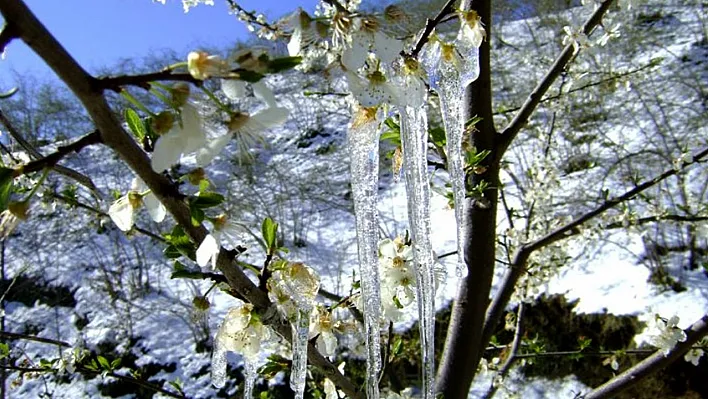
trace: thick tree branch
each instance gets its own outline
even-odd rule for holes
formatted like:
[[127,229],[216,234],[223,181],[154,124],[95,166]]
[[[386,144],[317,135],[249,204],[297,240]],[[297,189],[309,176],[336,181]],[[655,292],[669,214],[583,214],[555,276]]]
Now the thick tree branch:
[[18,38],[18,34],[12,25],[6,20],[0,32],[0,54],[4,53],[8,44],[14,39]]
[[[514,118],[504,130],[498,138],[497,151],[497,157],[501,158],[513,140],[519,132],[526,124],[550,87],[560,75],[576,53],[572,43],[566,46],[543,78],[533,90]],[[596,26],[600,24],[604,14],[608,11],[614,0],[604,0],[582,27],[582,32],[586,35],[590,35]]]
[[410,54],[411,57],[417,57],[425,44],[429,39],[437,25],[443,22],[446,17],[454,12],[454,5],[457,0],[448,0],[433,19],[427,19],[425,27],[421,35],[418,39],[413,49]]
[[[34,159],[40,159],[44,157],[34,146],[24,139],[24,137],[17,131],[12,123],[0,109],[0,121],[6,128],[11,137]],[[95,185],[89,177],[75,170],[59,165],[54,165],[53,169],[58,173],[74,180],[87,188],[98,197],[100,197],[100,193]]]
[[596,399],[612,397],[633,386],[646,377],[668,366],[685,354],[695,344],[708,334],[708,315],[705,315],[685,331],[686,335],[686,341],[680,342],[666,354],[660,350],[591,392],[583,397],[585,399]]
[[670,169],[652,179],[641,184],[619,196],[607,200],[596,208],[578,217],[569,223],[556,229],[535,241],[521,246],[515,253],[512,264],[503,277],[501,284],[501,288],[489,307],[484,325],[483,344],[486,346],[499,322],[519,280],[525,271],[527,262],[531,254],[535,251],[578,233],[578,228],[583,224],[610,209],[622,203],[634,198],[639,194],[656,185],[666,179],[677,174],[689,166],[703,161],[708,155],[708,147],[699,152],[688,162],[684,163],[681,169]]
[[[195,243],[201,243],[208,233],[203,225],[193,226],[189,209],[175,185],[163,175],[154,172],[147,156],[132,138],[122,127],[103,96],[104,86],[81,67],[41,23],[21,0],[3,0],[0,4],[0,11],[6,20],[18,25],[19,35],[67,85],[82,103],[102,136],[104,143],[114,150],[123,160],[146,184]],[[262,315],[261,320],[286,339],[291,341],[291,328],[278,313],[277,309],[270,301],[266,292],[260,290],[234,262],[233,256],[222,248],[217,259],[217,267],[223,272],[231,287],[253,305],[258,313]],[[361,398],[358,388],[338,371],[336,367],[320,354],[311,343],[308,347],[308,360],[321,371],[351,398]]]

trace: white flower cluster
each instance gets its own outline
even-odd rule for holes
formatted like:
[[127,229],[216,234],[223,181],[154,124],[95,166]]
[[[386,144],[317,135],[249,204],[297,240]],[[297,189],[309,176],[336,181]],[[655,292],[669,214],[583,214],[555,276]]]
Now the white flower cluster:
[[682,329],[677,326],[679,320],[679,316],[674,316],[667,320],[655,314],[654,323],[654,329],[656,333],[651,339],[651,343],[658,348],[663,350],[665,357],[673,349],[678,342],[684,342],[686,339],[686,335]]
[[109,216],[120,230],[125,231],[130,231],[134,225],[135,219],[135,211],[144,205],[152,219],[158,223],[163,221],[166,215],[166,209],[154,195],[150,191],[142,180],[136,177],[132,181],[131,188],[126,195],[113,202],[108,211]]

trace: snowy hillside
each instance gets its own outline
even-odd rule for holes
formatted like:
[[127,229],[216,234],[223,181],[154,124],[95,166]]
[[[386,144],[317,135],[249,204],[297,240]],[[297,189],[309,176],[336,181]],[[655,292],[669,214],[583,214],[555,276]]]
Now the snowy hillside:
[[[136,370],[163,389],[174,390],[168,383],[177,381],[188,398],[230,397],[237,393],[238,373],[221,392],[210,386],[210,341],[234,298],[214,287],[211,280],[172,279],[173,263],[163,256],[164,244],[140,233],[125,235],[105,215],[115,190],[125,194],[133,175],[107,148],[94,145],[64,163],[92,177],[103,195],[101,202],[82,188],[74,196],[83,206],[69,206],[66,200],[73,195],[63,179],[51,177],[55,190],[45,195],[48,207],[33,206],[31,218],[21,223],[2,246],[2,289],[5,293],[4,331],[56,340],[103,354],[109,360],[123,358],[115,373]],[[548,92],[550,97],[511,147],[503,175],[506,206],[527,217],[511,226],[503,209],[499,211],[498,232],[509,240],[532,239],[598,205],[608,192],[615,196],[674,166],[678,158],[708,145],[708,41],[700,6],[689,2],[666,5],[659,2],[637,5],[633,12],[620,17],[622,36],[581,52],[568,75]],[[252,150],[256,160],[252,165],[239,158],[239,149],[233,142],[207,171],[207,178],[228,200],[222,209],[244,226],[242,238],[248,250],[239,260],[261,266],[260,224],[266,216],[281,224],[282,246],[289,249],[288,259],[303,261],[322,275],[322,287],[334,294],[347,295],[352,288],[352,273],[358,269],[346,139],[349,106],[342,96],[310,93],[345,90],[341,80],[328,81],[319,75],[291,72],[268,78],[280,105],[291,111],[288,123],[266,133],[267,147]],[[563,245],[537,254],[530,284],[535,288],[524,300],[555,292],[579,301],[575,312],[641,316],[647,322],[656,312],[666,318],[677,315],[684,328],[708,310],[708,250],[708,223],[648,223],[625,229],[607,228],[657,213],[706,216],[708,200],[708,168],[700,164],[624,208],[615,209]],[[504,23],[492,37],[496,122],[506,123],[556,57],[562,40],[560,26],[580,24],[589,9],[578,8],[548,17],[558,29],[539,28],[539,18]],[[113,377],[81,374],[27,374],[9,388],[10,398],[128,398],[135,388]],[[405,188],[383,156],[379,206],[382,234],[392,238],[408,229]],[[455,216],[445,197],[447,174],[435,170],[432,215],[433,247],[438,255],[456,250]],[[520,372],[509,377],[522,398],[568,397],[586,388],[575,379],[524,381]],[[60,347],[24,339],[9,346],[26,360],[25,367],[37,367],[40,358],[57,358]],[[439,309],[455,297],[455,255],[441,259],[449,278],[438,289]],[[155,225],[143,210],[137,225],[158,235],[169,231],[170,222]],[[472,390],[471,397],[485,393],[493,374],[486,372]],[[209,292],[210,309],[205,313],[194,308],[192,300]],[[500,244],[496,277],[503,275],[507,253]],[[251,97],[238,105],[252,113],[263,105]],[[184,181],[182,191],[193,194],[198,189]],[[399,331],[415,323],[411,318],[395,326]],[[663,272],[667,276],[657,284],[647,282]],[[230,355],[230,364],[235,370],[241,359]],[[636,337],[637,343],[647,342],[647,332]],[[216,118],[212,110],[202,109],[207,118]],[[197,265],[182,259],[189,268],[198,269]],[[11,371],[8,382],[20,375]],[[138,397],[150,397],[149,388]]]

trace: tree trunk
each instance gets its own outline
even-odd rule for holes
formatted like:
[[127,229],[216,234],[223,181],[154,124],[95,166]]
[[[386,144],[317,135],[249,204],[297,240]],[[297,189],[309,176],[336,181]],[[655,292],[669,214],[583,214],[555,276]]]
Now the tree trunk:
[[[472,133],[469,142],[479,151],[488,150],[492,153],[480,164],[486,168],[485,173],[468,175],[469,187],[473,187],[483,181],[491,185],[481,198],[467,198],[465,213],[465,247],[464,260],[469,274],[461,283],[457,299],[453,306],[452,314],[438,373],[436,390],[447,399],[466,398],[482,354],[482,329],[487,306],[495,263],[496,223],[499,175],[499,163],[495,147],[496,133],[493,122],[490,59],[490,48],[489,41],[485,40],[479,49],[480,75],[466,90],[464,121],[476,115],[483,119],[477,124],[477,130]],[[465,1],[463,9],[475,9],[482,19],[487,33],[487,38],[491,38],[491,0]]]

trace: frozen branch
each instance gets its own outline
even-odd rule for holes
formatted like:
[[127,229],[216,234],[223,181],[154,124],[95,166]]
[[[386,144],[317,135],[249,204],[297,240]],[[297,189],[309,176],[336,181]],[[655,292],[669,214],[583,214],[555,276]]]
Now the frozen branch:
[[[514,118],[509,124],[501,133],[497,140],[497,151],[496,155],[500,160],[504,153],[521,129],[525,126],[539,104],[550,87],[560,75],[577,52],[571,42],[563,50],[544,77],[533,90]],[[614,0],[604,0],[582,27],[582,32],[588,37],[599,23],[600,24],[604,15],[609,9]]]
[[0,54],[4,53],[8,44],[13,40],[17,38],[18,36],[16,31],[11,24],[6,21],[1,30],[0,31]]
[[490,340],[494,330],[499,322],[518,282],[526,269],[527,262],[531,254],[535,251],[576,234],[581,225],[610,209],[618,205],[634,198],[641,193],[672,176],[676,175],[691,165],[702,162],[708,155],[708,147],[693,156],[691,160],[683,164],[680,169],[670,169],[652,179],[641,184],[619,196],[607,200],[596,208],[584,214],[567,224],[558,228],[535,241],[521,246],[515,253],[512,264],[503,277],[500,290],[489,306],[484,324],[483,341],[484,346]]

